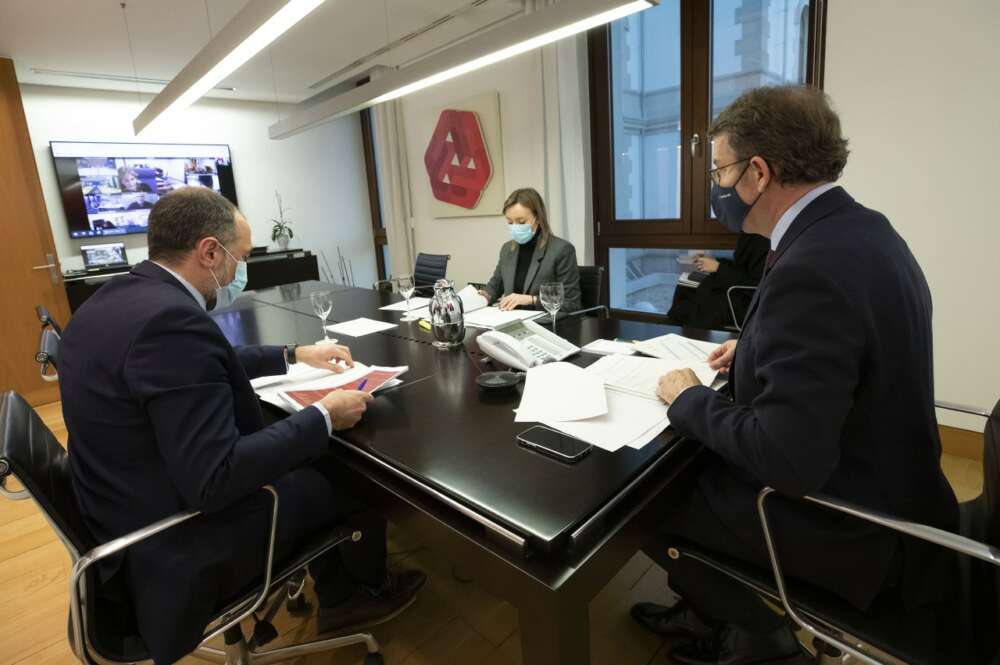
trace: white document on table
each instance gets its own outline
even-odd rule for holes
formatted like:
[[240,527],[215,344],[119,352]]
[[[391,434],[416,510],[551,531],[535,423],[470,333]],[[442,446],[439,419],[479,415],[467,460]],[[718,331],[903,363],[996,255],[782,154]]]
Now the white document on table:
[[615,340],[599,339],[591,342],[581,348],[581,351],[598,355],[612,355],[616,354],[629,355],[635,354],[636,350],[633,344],[628,342],[622,342]]
[[608,412],[604,415],[585,420],[563,421],[542,420],[543,424],[566,434],[580,439],[610,452],[614,452],[626,446],[637,449],[647,444],[669,426],[667,415],[667,406],[661,402],[656,402],[613,390],[606,390]]
[[557,422],[586,419],[604,415],[608,410],[604,385],[598,377],[587,373],[584,369],[570,363],[556,362],[533,367],[527,371],[521,400],[514,422]]
[[634,346],[638,351],[657,358],[681,362],[700,363],[706,363],[709,355],[719,344],[690,339],[677,334],[672,333],[647,340],[635,342]]
[[359,337],[397,327],[396,323],[373,320],[365,317],[360,318],[327,326],[327,330],[335,333],[352,337]]
[[534,319],[543,316],[546,312],[534,310],[523,310],[519,309],[504,311],[496,307],[487,307],[471,312],[466,312],[464,318],[465,325],[470,327],[492,329],[513,321]]
[[404,312],[416,310],[426,307],[431,299],[425,297],[413,297],[408,301],[404,300],[378,308],[383,311],[393,311]]
[[587,371],[601,378],[608,388],[660,402],[657,392],[659,380],[663,375],[672,370],[688,368],[693,370],[703,385],[711,386],[718,372],[713,370],[704,362],[697,363],[684,360],[670,360],[637,356],[611,355],[601,358],[587,367]]
[[[289,413],[297,411],[280,393],[290,391],[324,388],[346,384],[368,373],[373,368],[356,361],[353,366],[341,373],[304,366],[299,364],[291,365],[287,374],[262,377],[252,380],[251,384],[262,401],[269,403]],[[401,384],[402,380],[394,379],[380,386],[382,390]]]
[[300,363],[289,365],[287,373],[276,375],[270,375],[258,377],[250,381],[252,387],[258,391],[264,388],[281,384],[299,383],[325,377],[334,374],[331,370],[319,369]]
[[471,285],[467,285],[457,294],[462,301],[463,305],[463,312],[466,314],[485,308],[489,305],[486,298],[479,294],[478,290]]

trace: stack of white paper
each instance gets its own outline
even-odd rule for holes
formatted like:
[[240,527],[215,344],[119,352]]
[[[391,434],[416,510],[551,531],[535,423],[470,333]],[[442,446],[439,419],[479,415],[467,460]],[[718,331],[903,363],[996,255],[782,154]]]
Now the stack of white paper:
[[673,361],[693,363],[707,363],[708,356],[719,344],[691,339],[672,333],[643,341],[635,342],[634,346],[638,351],[654,357]]
[[534,310],[523,310],[519,309],[504,311],[496,307],[486,307],[464,315],[465,326],[479,328],[492,329],[512,321],[532,319],[542,316],[546,313]]
[[[297,411],[280,394],[289,391],[330,388],[348,384],[369,373],[374,368],[356,361],[353,367],[341,373],[312,368],[298,364],[290,365],[288,374],[260,377],[251,381],[251,384],[262,401],[272,404],[290,413]],[[382,385],[382,390],[402,383],[401,379],[394,379]],[[408,367],[391,368],[405,372]]]
[[604,356],[588,367],[587,371],[601,378],[608,388],[652,400],[659,401],[657,390],[660,378],[669,371],[691,367],[703,385],[711,386],[717,374],[716,370],[711,370],[705,362],[697,363],[685,361],[622,355]]
[[636,354],[636,349],[632,343],[622,342],[615,340],[599,339],[591,342],[581,348],[581,351],[599,355],[612,355],[616,354],[631,355]]
[[610,452],[614,452],[625,446],[637,449],[641,448],[657,437],[670,424],[667,415],[667,406],[661,402],[644,399],[614,390],[607,390],[606,395],[608,411],[605,415],[583,420],[557,422],[553,420],[542,420],[545,425]]
[[583,369],[570,363],[558,362],[534,367],[528,370],[520,404],[514,422],[561,422],[593,418],[607,413],[608,409],[603,382]]

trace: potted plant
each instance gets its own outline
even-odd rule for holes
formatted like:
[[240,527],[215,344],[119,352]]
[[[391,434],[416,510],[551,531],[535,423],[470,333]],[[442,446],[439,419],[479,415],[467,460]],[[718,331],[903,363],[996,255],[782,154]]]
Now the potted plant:
[[275,192],[278,209],[278,218],[272,218],[273,225],[272,230],[272,241],[276,243],[282,251],[288,249],[289,240],[294,237],[294,233],[290,225],[291,221],[285,217],[286,212],[283,207],[280,193]]

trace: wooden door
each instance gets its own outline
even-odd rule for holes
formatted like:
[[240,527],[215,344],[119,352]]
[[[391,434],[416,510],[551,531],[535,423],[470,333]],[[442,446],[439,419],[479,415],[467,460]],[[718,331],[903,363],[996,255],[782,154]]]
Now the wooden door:
[[58,384],[44,382],[40,377],[39,366],[34,360],[39,338],[40,325],[34,311],[35,305],[45,305],[59,324],[65,325],[69,318],[69,309],[23,108],[13,62],[0,57],[0,341],[0,390],[14,389],[33,405],[59,400]]

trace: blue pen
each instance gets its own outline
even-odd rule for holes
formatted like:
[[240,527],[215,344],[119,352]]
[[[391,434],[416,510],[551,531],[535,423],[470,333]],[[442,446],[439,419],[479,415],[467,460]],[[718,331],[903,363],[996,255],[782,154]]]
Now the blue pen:
[[362,391],[365,387],[368,381],[368,379],[366,378],[362,380],[358,386],[357,390]]

